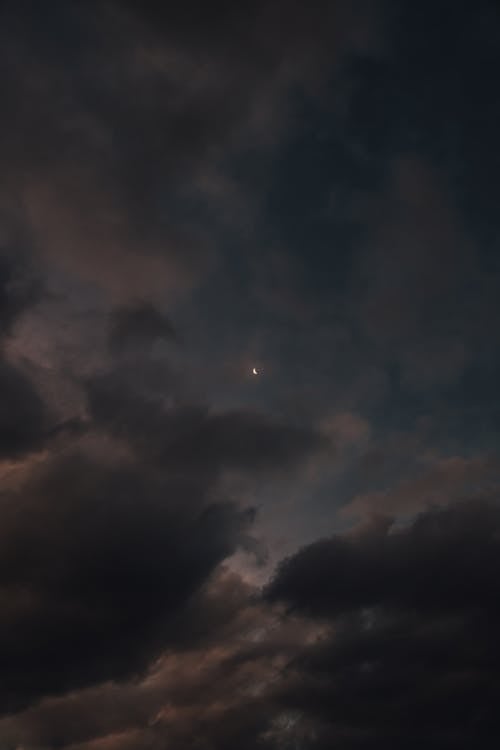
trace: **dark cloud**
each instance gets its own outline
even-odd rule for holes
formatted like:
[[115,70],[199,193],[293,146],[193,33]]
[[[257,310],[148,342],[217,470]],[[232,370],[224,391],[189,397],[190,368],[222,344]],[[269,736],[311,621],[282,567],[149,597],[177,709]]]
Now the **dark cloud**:
[[[390,518],[372,527],[365,533],[341,536],[315,543],[283,563],[270,589],[270,596],[286,600],[317,615],[326,615],[374,605],[448,611],[455,608],[480,606],[497,608],[490,579],[483,578],[484,569],[496,569],[499,563],[500,548],[496,539],[499,516],[498,505],[471,501],[447,509],[420,514],[408,529],[392,530]],[[320,576],[321,570],[328,571],[328,578]]]
[[180,748],[187,748],[202,740],[207,748],[254,747],[256,743],[272,747],[264,738],[276,709],[273,694],[282,666],[302,641],[307,628],[299,620],[280,623],[274,612],[260,602],[256,591],[226,570],[219,570],[191,600],[189,606],[180,612],[175,627],[176,644],[182,646],[164,654],[145,678],[121,683],[109,683],[44,701],[16,716],[0,718],[0,735],[9,746],[13,743],[71,746],[77,743],[92,747],[92,741],[115,743],[121,746],[161,747],[167,740]]
[[274,749],[300,746],[316,750],[334,745],[346,750],[381,748],[408,742],[409,747],[457,748],[498,741],[496,676],[500,657],[496,635],[500,618],[495,586],[500,563],[499,546],[500,515],[497,504],[475,500],[444,511],[423,513],[409,528],[397,530],[381,524],[359,535],[348,534],[308,547],[282,566],[266,594],[304,612],[303,620],[269,606],[235,576],[224,573],[214,576],[171,621],[177,649],[164,654],[147,680],[99,686],[48,701],[17,716],[0,721],[0,733],[11,741],[42,742],[42,746],[72,746],[80,741],[86,750],[103,741],[113,747],[160,747],[168,740],[180,748],[192,747],[201,736],[206,748],[259,747]]
[[293,671],[293,684],[285,698],[287,707],[314,717],[318,727],[318,748],[333,743],[342,748],[377,748],[404,741],[415,747],[422,742],[427,747],[462,747],[499,737],[495,706],[499,696],[495,678],[500,659],[495,636],[500,614],[495,582],[500,566],[500,515],[497,503],[478,500],[463,503],[447,510],[431,511],[421,515],[406,529],[392,529],[390,522],[381,522],[363,533],[339,536],[310,545],[282,564],[268,590],[268,596],[330,624],[331,633],[297,658]]
[[0,389],[2,393],[2,403],[0,409],[0,459],[11,459],[41,448],[50,436],[50,432],[54,429],[54,422],[35,386],[24,372],[8,360],[5,351],[6,341],[18,319],[39,301],[42,294],[41,285],[32,277],[21,261],[15,262],[9,254],[0,255]]
[[237,469],[245,471],[266,471],[281,470],[294,466],[301,460],[327,447],[328,441],[321,433],[310,427],[290,424],[263,413],[248,410],[218,411],[194,404],[171,405],[156,397],[143,397],[129,390],[119,374],[110,373],[88,382],[87,389],[91,417],[95,424],[115,436],[126,440],[137,449],[144,460],[156,462],[174,472],[194,471],[203,475],[227,469]]
[[61,266],[105,286],[121,297],[184,288],[208,270],[217,254],[211,239],[219,222],[219,200],[211,188],[224,175],[227,156],[273,141],[288,111],[288,95],[294,87],[308,85],[310,70],[330,70],[348,48],[359,46],[357,18],[368,12],[372,3],[359,2],[360,16],[355,16],[349,3],[326,3],[304,15],[303,5],[287,6],[280,2],[235,5],[223,3],[209,11],[199,2],[183,8],[179,5],[114,3],[67,4],[58,2],[43,14],[35,3],[27,2],[16,12],[10,3],[4,12],[2,57],[9,74],[5,82],[4,101],[8,115],[2,123],[5,171],[9,178],[9,189],[1,194],[2,206],[9,227],[22,231],[30,246]]
[[[164,750],[255,750],[495,747],[498,742],[499,608],[496,584],[500,569],[497,437],[499,359],[494,337],[498,324],[498,129],[499,14],[491,1],[406,5],[376,0],[213,2],[8,2],[0,10],[2,86],[0,217],[0,747],[9,750]],[[268,582],[269,565],[289,552]]]
[[30,274],[28,270],[21,261],[15,262],[9,254],[0,254],[0,333],[2,337],[11,332],[11,328],[20,315],[42,299],[42,287],[40,282]]
[[174,329],[168,319],[150,303],[145,302],[117,310],[113,316],[110,334],[110,347],[113,352],[127,351],[127,349],[148,348],[160,339],[170,341],[176,338]]
[[29,478],[18,493],[4,492],[1,502],[2,527],[1,584],[4,600],[0,622],[2,647],[0,656],[3,678],[0,702],[3,711],[15,709],[41,695],[60,692],[109,679],[122,679],[143,670],[168,642],[168,620],[209,575],[216,565],[243,542],[253,515],[228,504],[212,504],[195,478],[179,480],[144,475],[138,468],[122,466],[110,469],[77,457],[61,459]]
[[43,446],[50,433],[49,415],[43,401],[28,378],[18,369],[5,362],[0,360],[0,386],[2,393],[2,404],[0,408],[0,458],[13,458],[37,449]]
[[[291,425],[255,411],[217,411],[187,403],[177,405],[175,389],[153,387],[148,375],[154,360],[149,351],[133,345],[125,358],[119,356],[108,371],[77,383],[88,395],[86,419],[68,419],[49,434],[61,439],[36,468],[28,465],[14,488],[5,488],[0,505],[3,532],[0,587],[5,599],[4,618],[0,618],[3,647],[0,658],[4,680],[0,698],[0,712],[17,711],[35,700],[111,680],[134,679],[168,648],[193,648],[197,642],[210,642],[224,614],[210,611],[195,597],[217,566],[240,548],[257,555],[262,545],[249,535],[255,512],[227,498],[219,482],[226,469],[253,474],[260,471],[283,472],[325,445],[324,438],[313,429]],[[5,411],[16,409],[5,438],[5,451],[26,450],[31,421],[45,412],[42,400],[32,403],[17,371],[4,367],[5,387],[18,397],[5,405]],[[145,339],[157,333],[158,316],[142,318],[142,307],[137,318],[135,311],[120,318],[124,346],[137,332]],[[92,443],[104,434],[119,443],[119,451],[102,442],[92,451]],[[169,362],[157,365],[169,374]]]

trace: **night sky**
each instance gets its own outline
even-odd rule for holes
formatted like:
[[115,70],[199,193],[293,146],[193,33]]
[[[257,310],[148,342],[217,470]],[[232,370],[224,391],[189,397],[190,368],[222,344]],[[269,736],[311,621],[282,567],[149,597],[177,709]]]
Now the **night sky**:
[[190,0],[163,2],[148,0],[3,0],[0,14],[0,750],[488,750],[500,744],[500,5],[486,0]]

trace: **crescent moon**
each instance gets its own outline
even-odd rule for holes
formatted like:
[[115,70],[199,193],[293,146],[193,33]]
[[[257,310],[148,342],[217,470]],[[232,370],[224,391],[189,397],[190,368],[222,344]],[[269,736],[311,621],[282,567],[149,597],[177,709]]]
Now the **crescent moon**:
[[258,370],[254,367],[252,370],[253,375],[258,375]]

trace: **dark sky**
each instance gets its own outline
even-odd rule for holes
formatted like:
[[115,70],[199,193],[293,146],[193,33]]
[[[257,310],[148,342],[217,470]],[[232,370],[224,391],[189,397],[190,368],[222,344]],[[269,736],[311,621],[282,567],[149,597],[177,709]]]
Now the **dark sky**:
[[500,8],[496,2],[365,0],[148,1],[4,0],[0,12],[0,487],[0,750],[490,750],[500,742],[500,389]]

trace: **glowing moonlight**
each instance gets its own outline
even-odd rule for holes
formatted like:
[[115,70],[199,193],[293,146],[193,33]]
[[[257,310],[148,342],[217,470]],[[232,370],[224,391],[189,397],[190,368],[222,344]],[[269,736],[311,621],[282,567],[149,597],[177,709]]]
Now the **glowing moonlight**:
[[260,373],[259,372],[256,367],[253,367],[252,372],[253,375],[256,376]]

